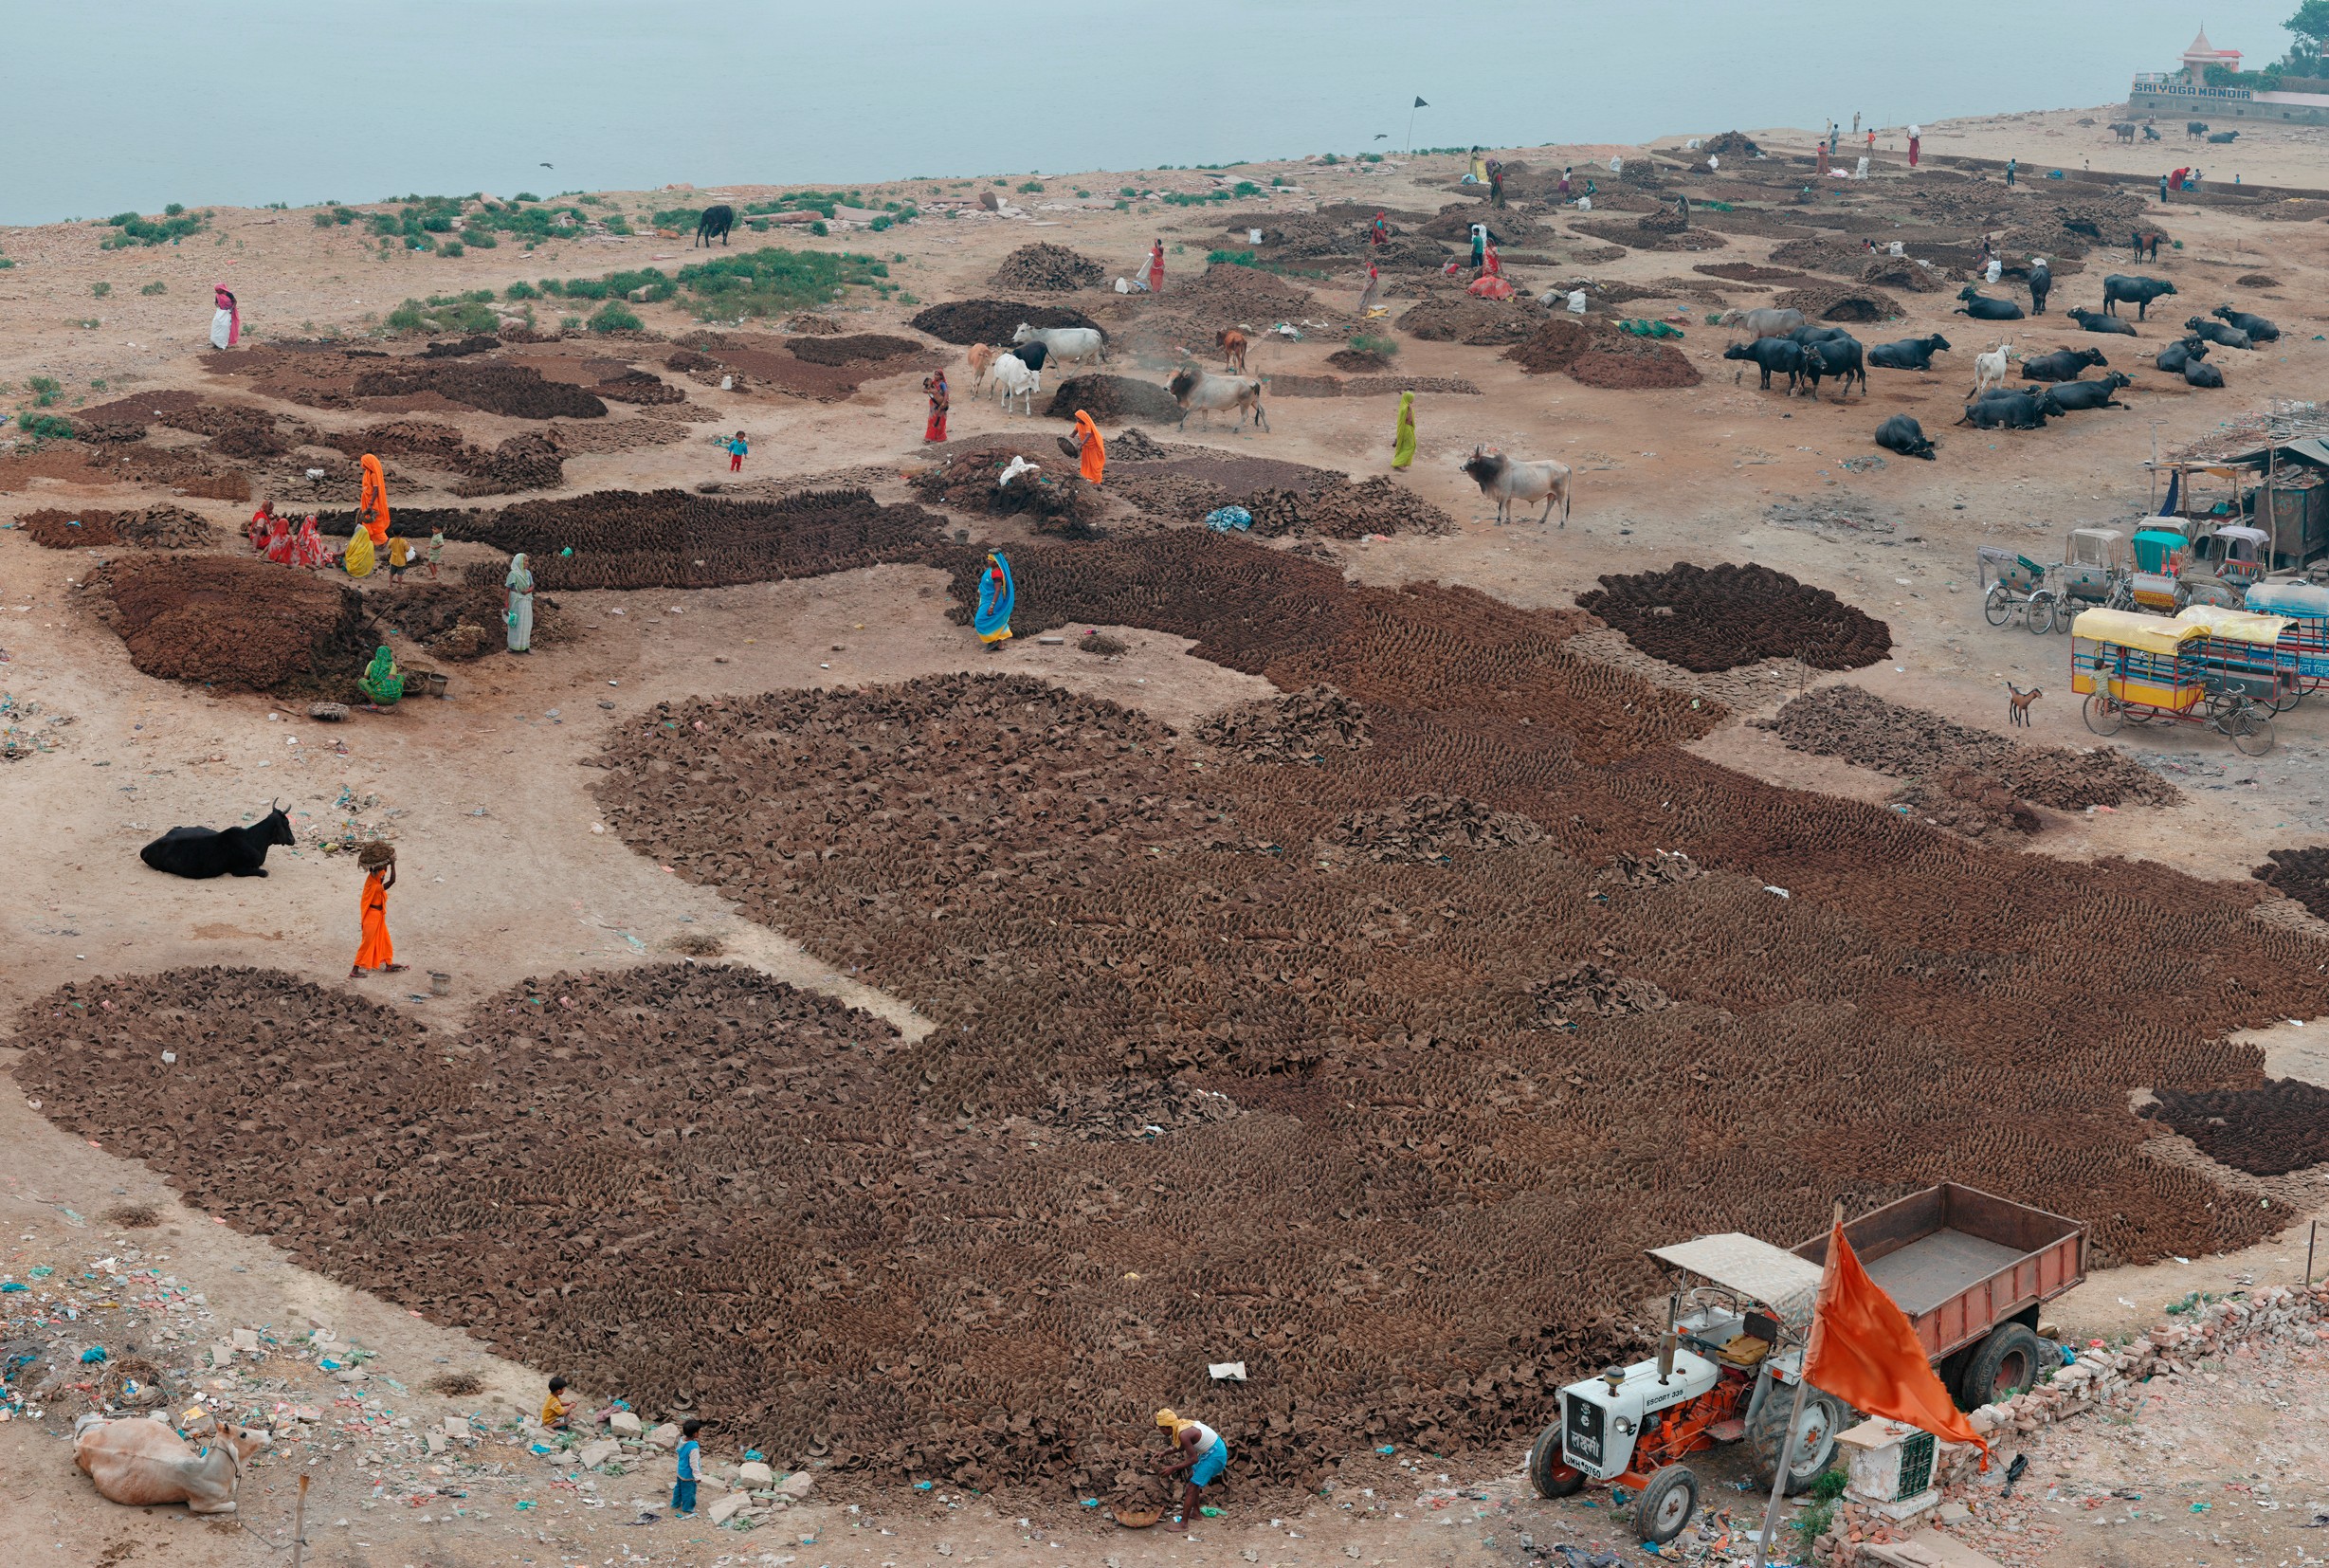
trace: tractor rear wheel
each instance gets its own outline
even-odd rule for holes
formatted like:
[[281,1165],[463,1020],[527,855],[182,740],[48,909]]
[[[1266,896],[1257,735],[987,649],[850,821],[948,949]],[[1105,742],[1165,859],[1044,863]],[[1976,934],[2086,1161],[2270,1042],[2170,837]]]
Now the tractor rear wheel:
[[1966,1363],[1958,1394],[1963,1406],[1969,1410],[2011,1397],[2035,1385],[2046,1361],[2039,1337],[2022,1322],[2008,1322],[1992,1331]]
[[1653,1473],[1638,1499],[1634,1515],[1635,1529],[1645,1542],[1658,1546],[1677,1537],[1690,1522],[1697,1511],[1698,1487],[1694,1473],[1684,1465],[1671,1465]]
[[1581,1472],[1566,1465],[1563,1458],[1563,1431],[1561,1423],[1557,1420],[1545,1429],[1530,1450],[1527,1475],[1539,1497],[1550,1500],[1573,1495],[1583,1488],[1586,1478]]
[[[1833,1462],[1837,1436],[1846,1425],[1844,1407],[1832,1396],[1813,1387],[1806,1390],[1800,1415],[1795,1416],[1795,1441],[1784,1491],[1791,1495],[1804,1491]],[[1746,1433],[1765,1480],[1774,1477],[1791,1419],[1795,1410],[1795,1390],[1773,1381],[1754,1413]]]

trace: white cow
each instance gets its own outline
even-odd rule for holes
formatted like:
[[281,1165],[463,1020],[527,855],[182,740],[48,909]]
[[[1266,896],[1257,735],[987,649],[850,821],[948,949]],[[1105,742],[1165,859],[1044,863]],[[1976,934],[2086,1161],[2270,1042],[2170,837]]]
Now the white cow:
[[1087,359],[1104,363],[1104,336],[1094,328],[1036,328],[1022,322],[1014,331],[1013,343],[1043,342],[1049,356],[1064,363],[1077,363]]
[[89,1475],[100,1494],[120,1504],[146,1506],[184,1502],[192,1515],[235,1513],[238,1484],[246,1462],[271,1443],[266,1433],[248,1428],[224,1427],[198,1451],[165,1422],[144,1417],[109,1419],[92,1413],[82,1415],[75,1427],[75,1465]]
[[1541,499],[1546,502],[1538,523],[1548,520],[1556,501],[1562,510],[1561,526],[1565,528],[1570,513],[1572,469],[1566,465],[1553,460],[1516,462],[1486,447],[1478,447],[1463,470],[1478,483],[1483,496],[1493,496],[1498,503],[1497,522],[1507,522],[1513,501],[1531,501]]
[[1246,411],[1250,409],[1256,427],[1265,431],[1269,428],[1261,400],[1265,384],[1257,378],[1218,374],[1190,367],[1177,372],[1167,384],[1167,390],[1183,410],[1183,422],[1189,412],[1205,412],[1210,417],[1213,412],[1233,408],[1240,411],[1240,428],[1244,426]]
[[1039,373],[1031,369],[1014,355],[997,355],[992,365],[992,374],[998,391],[999,403],[1007,412],[1010,403],[1014,396],[1022,398],[1024,411],[1031,415],[1033,395],[1041,391]]
[[2003,385],[2011,353],[2011,342],[2009,338],[1991,351],[1976,355],[1974,361],[1976,377],[1973,394],[1976,398],[1984,392]]

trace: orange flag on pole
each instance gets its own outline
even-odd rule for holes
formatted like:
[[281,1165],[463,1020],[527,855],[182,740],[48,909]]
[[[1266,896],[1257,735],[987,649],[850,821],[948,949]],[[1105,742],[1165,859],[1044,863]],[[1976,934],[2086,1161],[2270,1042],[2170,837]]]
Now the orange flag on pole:
[[1988,1444],[1976,1434],[1934,1371],[1910,1322],[1893,1301],[1867,1274],[1851,1249],[1841,1222],[1834,1224],[1803,1374],[1807,1382],[1867,1413],[1904,1422],[1949,1441],[1977,1445],[1987,1468]]

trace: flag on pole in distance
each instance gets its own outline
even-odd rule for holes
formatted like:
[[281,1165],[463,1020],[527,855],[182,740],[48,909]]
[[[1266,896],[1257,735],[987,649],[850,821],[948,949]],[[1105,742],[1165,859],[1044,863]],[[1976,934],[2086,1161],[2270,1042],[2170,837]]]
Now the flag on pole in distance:
[[1428,102],[1418,96],[1414,100],[1412,107],[1418,108],[1428,106]]
[[1982,1450],[1981,1468],[1987,1469],[1989,1448],[1957,1408],[1933,1368],[1906,1315],[1864,1270],[1839,1222],[1833,1226],[1803,1376],[1807,1382],[1867,1414],[1901,1421],[1950,1441],[1974,1444]]

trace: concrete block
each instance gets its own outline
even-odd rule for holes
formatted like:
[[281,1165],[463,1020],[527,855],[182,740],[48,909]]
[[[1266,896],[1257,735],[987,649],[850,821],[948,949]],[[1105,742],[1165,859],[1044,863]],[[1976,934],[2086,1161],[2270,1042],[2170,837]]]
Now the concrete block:
[[804,1499],[810,1495],[815,1487],[815,1477],[804,1470],[789,1475],[776,1485],[775,1488],[780,1494],[795,1500]]
[[1973,1516],[1971,1510],[1965,1504],[1958,1502],[1949,1502],[1941,1504],[1936,1515],[1938,1522],[1946,1524],[1961,1524],[1969,1522]]
[[237,1328],[232,1331],[232,1340],[233,1348],[239,1351],[257,1351],[261,1349],[261,1340],[257,1331],[246,1328]]
[[443,1430],[448,1437],[467,1439],[474,1435],[466,1416],[452,1415],[445,1417]]
[[428,1454],[433,1457],[444,1453],[448,1446],[448,1439],[441,1432],[430,1432],[426,1434],[426,1444]]
[[715,1525],[724,1523],[743,1508],[749,1501],[748,1495],[741,1492],[733,1492],[713,1501],[705,1511],[709,1521]]
[[767,1486],[772,1485],[774,1479],[773,1469],[766,1464],[755,1461],[748,1461],[738,1466],[737,1471],[738,1482],[747,1486]]
[[627,1411],[616,1411],[610,1417],[609,1426],[614,1432],[636,1436],[643,1431],[643,1424],[638,1416]]
[[666,1449],[676,1449],[681,1438],[681,1430],[678,1424],[666,1422],[656,1427],[646,1433],[646,1441]]
[[600,1439],[582,1445],[577,1451],[578,1463],[585,1468],[594,1468],[617,1457],[621,1453],[620,1444],[610,1439]]

